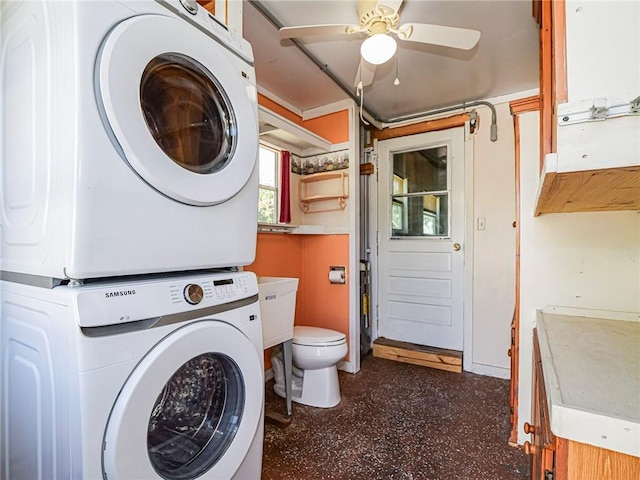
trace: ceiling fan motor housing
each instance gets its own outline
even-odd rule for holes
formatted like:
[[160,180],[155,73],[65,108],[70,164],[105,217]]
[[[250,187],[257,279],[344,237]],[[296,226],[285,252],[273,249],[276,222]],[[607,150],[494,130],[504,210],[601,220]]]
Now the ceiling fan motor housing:
[[374,0],[361,0],[358,5],[359,24],[361,28],[365,29],[369,35],[380,33],[386,33],[392,28],[396,28],[399,23],[399,14],[389,7],[380,4]]

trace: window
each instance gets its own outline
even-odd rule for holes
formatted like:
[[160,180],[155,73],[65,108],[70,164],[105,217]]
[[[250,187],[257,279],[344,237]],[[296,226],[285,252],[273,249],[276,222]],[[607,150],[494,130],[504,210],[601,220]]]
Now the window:
[[258,223],[277,223],[279,207],[278,202],[278,169],[280,152],[272,148],[260,144],[259,153],[259,188],[258,211]]
[[449,182],[448,149],[446,145],[418,150],[398,153],[393,154],[393,170],[391,200],[391,219],[392,237],[449,237]]

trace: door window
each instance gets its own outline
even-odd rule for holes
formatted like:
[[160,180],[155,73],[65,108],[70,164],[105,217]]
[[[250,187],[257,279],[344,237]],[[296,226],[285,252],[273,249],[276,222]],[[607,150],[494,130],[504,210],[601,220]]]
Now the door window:
[[447,145],[424,149],[397,153],[393,154],[392,190],[391,197],[391,217],[392,237],[449,237],[449,209],[448,152]]
[[148,453],[153,467],[163,479],[194,479],[209,470],[224,454],[236,435],[244,409],[245,389],[243,379],[237,364],[226,355],[217,353],[204,353],[190,360],[181,366],[172,376],[158,396],[152,409],[148,425],[147,441]]
[[236,120],[228,98],[216,79],[205,67],[186,55],[174,53],[168,53],[157,56],[150,61],[143,72],[140,89],[140,98],[143,114],[148,128],[156,142],[173,161],[182,167],[198,174],[208,174],[216,172],[224,168],[232,157],[236,144]]

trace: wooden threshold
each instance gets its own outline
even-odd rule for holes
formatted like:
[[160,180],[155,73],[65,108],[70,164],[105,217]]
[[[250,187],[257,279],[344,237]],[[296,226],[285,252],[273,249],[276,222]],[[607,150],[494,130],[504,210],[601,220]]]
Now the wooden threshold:
[[373,346],[373,353],[374,357],[382,358],[411,364],[424,366],[458,373],[462,373],[462,352],[419,345],[406,342],[391,340],[381,337],[374,341]]

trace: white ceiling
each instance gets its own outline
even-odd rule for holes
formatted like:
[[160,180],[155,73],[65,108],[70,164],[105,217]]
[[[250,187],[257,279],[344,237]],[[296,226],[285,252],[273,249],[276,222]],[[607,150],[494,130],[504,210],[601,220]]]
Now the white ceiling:
[[[538,28],[531,14],[532,6],[531,0],[472,0],[466,1],[444,0],[405,0],[400,11],[400,23],[428,23],[481,30],[480,42],[472,50],[466,51],[411,42],[398,41],[397,63],[400,85],[395,86],[396,64],[395,58],[377,68],[374,83],[364,90],[364,108],[377,119],[385,121],[462,103],[505,95],[537,88],[539,83],[538,62]],[[326,37],[309,37],[301,43],[345,88],[339,86],[289,40],[279,40],[278,30],[256,7],[265,8],[276,21],[284,26],[320,24],[358,24],[357,0],[245,0],[243,29],[245,37],[253,46],[257,79],[259,86],[303,112],[350,97],[345,89],[355,96],[354,82],[360,58],[359,49],[364,37],[358,34]]]

